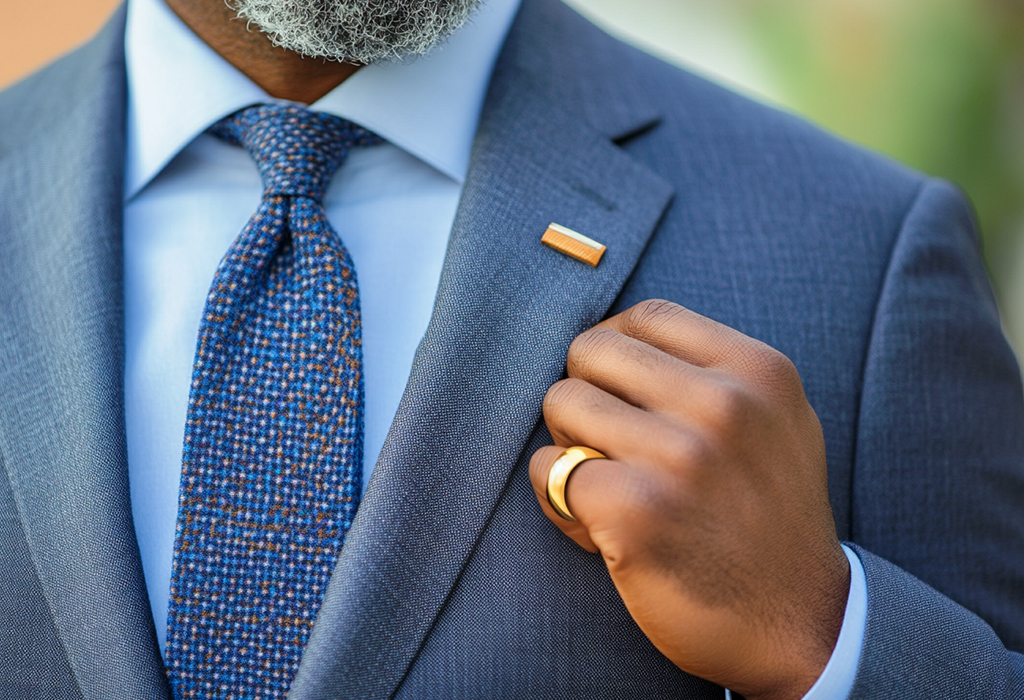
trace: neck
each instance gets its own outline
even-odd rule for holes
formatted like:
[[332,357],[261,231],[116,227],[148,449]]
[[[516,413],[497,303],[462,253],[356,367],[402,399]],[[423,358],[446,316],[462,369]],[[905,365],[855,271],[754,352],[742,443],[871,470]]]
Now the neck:
[[292,51],[275,46],[263,32],[248,28],[245,20],[238,19],[230,8],[221,0],[165,0],[168,6],[205,42],[219,54],[273,97],[308,104],[315,102],[357,71],[360,65],[303,57]]

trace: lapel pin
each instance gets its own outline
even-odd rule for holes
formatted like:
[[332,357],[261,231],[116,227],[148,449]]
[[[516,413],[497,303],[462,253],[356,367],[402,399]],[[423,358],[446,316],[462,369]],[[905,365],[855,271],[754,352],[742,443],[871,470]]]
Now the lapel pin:
[[606,246],[577,232],[552,222],[542,237],[541,242],[558,251],[575,259],[595,267],[597,266],[606,250]]

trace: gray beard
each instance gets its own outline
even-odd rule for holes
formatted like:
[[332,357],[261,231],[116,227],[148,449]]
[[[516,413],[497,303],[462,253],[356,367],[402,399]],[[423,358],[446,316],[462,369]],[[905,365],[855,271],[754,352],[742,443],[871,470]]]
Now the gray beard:
[[426,54],[449,37],[464,24],[481,0],[226,0],[228,6],[244,19],[260,28],[277,45],[306,56],[366,65]]

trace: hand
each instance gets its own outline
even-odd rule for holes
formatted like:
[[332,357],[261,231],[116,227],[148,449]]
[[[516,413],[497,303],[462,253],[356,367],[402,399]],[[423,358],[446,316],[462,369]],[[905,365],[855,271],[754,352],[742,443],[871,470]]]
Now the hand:
[[[838,540],[828,499],[824,442],[818,418],[806,400],[798,373],[787,357],[760,342],[668,301],[646,301],[577,336],[568,353],[568,377],[548,390],[543,415],[557,447],[544,447],[533,455],[529,472],[543,511],[563,532],[588,551],[600,552],[632,617],[660,651],[683,670],[729,688],[747,698],[800,698],[812,686],[828,661],[841,628],[849,586],[849,565]],[[567,503],[579,522],[565,521],[552,510],[545,496],[548,471],[565,446],[588,445],[609,457],[579,464],[567,483]]]

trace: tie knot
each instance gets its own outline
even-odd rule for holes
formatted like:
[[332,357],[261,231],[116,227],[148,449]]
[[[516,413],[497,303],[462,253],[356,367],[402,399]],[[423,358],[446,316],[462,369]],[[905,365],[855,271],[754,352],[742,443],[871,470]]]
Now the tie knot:
[[371,145],[381,142],[380,137],[353,123],[335,116],[295,106],[271,105],[257,105],[238,111],[209,128],[210,133],[230,143],[243,146],[256,162],[260,171],[266,195],[274,194],[310,197],[320,202],[332,175],[341,165],[353,147]]

